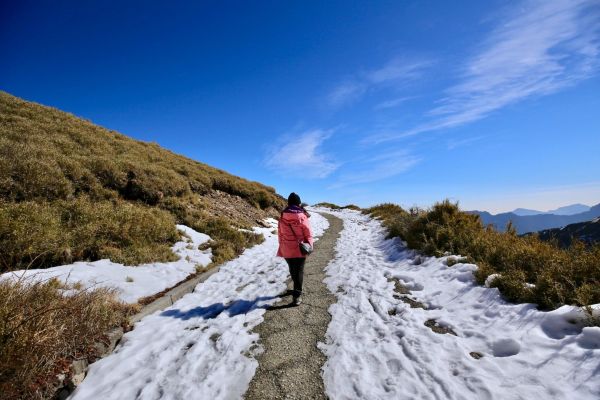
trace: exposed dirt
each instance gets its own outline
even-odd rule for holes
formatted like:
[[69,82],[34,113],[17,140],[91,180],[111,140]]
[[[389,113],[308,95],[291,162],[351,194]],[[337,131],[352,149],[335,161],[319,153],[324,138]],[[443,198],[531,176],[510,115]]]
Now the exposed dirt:
[[412,308],[418,308],[427,309],[427,306],[423,303],[413,299],[408,295],[412,292],[403,284],[402,284],[398,278],[392,277],[387,280],[394,283],[394,292],[395,290],[394,298],[398,299],[409,305]]
[[201,201],[205,205],[205,209],[210,210],[210,216],[223,217],[237,221],[245,225],[254,226],[258,225],[263,226],[263,219],[269,217],[279,217],[279,211],[273,208],[269,208],[264,210],[250,206],[248,202],[240,197],[231,195],[227,193],[217,190],[213,190],[201,197]]
[[409,294],[411,293],[409,289],[403,284],[402,284],[398,278],[392,277],[388,278],[388,282],[393,282],[394,284],[394,290],[396,293],[403,294]]
[[434,332],[440,334],[451,334],[455,336],[457,336],[457,334],[449,327],[441,325],[439,325],[435,319],[430,319],[426,321],[424,325],[428,327]]

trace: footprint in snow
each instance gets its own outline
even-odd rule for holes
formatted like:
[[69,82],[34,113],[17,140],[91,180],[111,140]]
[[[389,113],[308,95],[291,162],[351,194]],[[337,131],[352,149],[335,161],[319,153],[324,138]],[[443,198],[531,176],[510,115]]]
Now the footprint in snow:
[[492,345],[492,352],[495,357],[507,357],[517,355],[520,351],[520,344],[513,339],[508,338],[506,339],[502,339],[495,341]]

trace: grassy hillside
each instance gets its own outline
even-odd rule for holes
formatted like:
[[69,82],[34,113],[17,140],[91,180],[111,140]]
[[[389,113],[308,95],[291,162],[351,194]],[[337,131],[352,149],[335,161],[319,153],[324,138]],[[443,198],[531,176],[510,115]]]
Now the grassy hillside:
[[249,228],[267,215],[276,215],[276,210],[286,203],[272,188],[231,175],[223,171],[170,152],[153,143],[137,141],[64,112],[20,99],[0,91],[0,271],[30,267],[45,267],[74,261],[107,258],[129,264],[173,259],[170,247],[178,237],[174,224],[182,223],[212,236],[215,261],[220,262],[233,257],[243,249],[259,240],[253,235],[235,228]]
[[520,237],[510,225],[505,233],[499,232],[489,226],[485,227],[478,216],[461,211],[457,205],[444,200],[428,210],[412,209],[407,211],[394,204],[383,204],[365,211],[381,219],[389,231],[389,237],[399,237],[407,242],[408,247],[420,250],[429,255],[441,256],[447,252],[464,256],[479,266],[476,277],[481,284],[493,273],[500,276],[492,281],[491,285],[498,288],[508,298],[513,301],[537,303],[541,308],[552,309],[567,304],[587,305],[600,303],[600,245],[586,247],[582,242],[576,242],[566,249],[560,249],[554,244],[541,241],[537,236]]

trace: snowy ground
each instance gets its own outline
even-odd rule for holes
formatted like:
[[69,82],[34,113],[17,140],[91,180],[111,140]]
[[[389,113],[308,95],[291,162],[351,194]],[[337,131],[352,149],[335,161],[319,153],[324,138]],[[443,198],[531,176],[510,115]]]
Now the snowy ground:
[[[568,306],[545,314],[528,304],[514,305],[502,300],[497,290],[478,286],[474,281],[472,273],[476,265],[459,263],[449,268],[445,263],[446,258],[420,258],[411,251],[405,250],[397,239],[385,241],[385,232],[378,222],[352,211],[332,212],[344,220],[344,228],[337,246],[337,256],[328,266],[326,283],[331,291],[337,295],[338,302],[330,307],[332,321],[328,328],[326,344],[321,346],[328,358],[324,371],[325,390],[332,399],[600,399],[600,327],[582,328],[580,311]],[[397,278],[413,292],[408,296],[427,305],[428,309],[412,308],[394,295],[394,283],[387,278]],[[435,319],[439,325],[450,327],[457,335],[435,333],[424,323]],[[475,360],[470,352],[479,352],[483,357]]]
[[[287,267],[283,259],[275,257],[277,246],[276,223],[273,219],[271,228],[257,228],[265,237],[266,241],[247,250],[238,258],[223,265],[218,272],[196,287],[195,291],[185,296],[169,308],[142,319],[133,330],[125,335],[122,342],[113,354],[91,365],[88,375],[73,395],[72,399],[199,399],[234,399],[241,398],[254,374],[257,364],[252,355],[259,347],[255,345],[259,337],[250,331],[262,321],[266,306],[274,302],[277,295],[286,289]],[[327,220],[315,212],[310,220],[316,237],[320,236],[328,226]]]
[[212,254],[211,249],[199,250],[198,246],[210,240],[210,236],[198,232],[184,225],[177,225],[178,230],[186,235],[182,241],[175,243],[172,249],[181,259],[173,262],[144,264],[137,266],[127,266],[105,259],[92,262],[81,262],[45,269],[38,269],[14,271],[0,275],[0,279],[10,278],[15,279],[27,279],[44,280],[56,278],[65,283],[72,284],[80,282],[84,288],[95,287],[106,287],[115,288],[121,300],[128,303],[136,303],[138,299],[158,293],[177,284],[196,271],[198,267],[205,267],[211,262]]
[[[338,300],[329,310],[332,316],[325,343],[318,344],[328,358],[323,374],[327,395],[332,399],[600,399],[600,327],[583,327],[581,312],[573,307],[564,307],[552,312],[540,312],[528,304],[515,305],[503,301],[497,290],[478,286],[472,278],[476,265],[459,263],[448,267],[447,258],[422,257],[404,248],[398,239],[387,240],[380,223],[356,212],[326,210],[344,219],[344,229],[336,247],[336,256],[328,266],[326,283]],[[265,310],[285,288],[287,268],[283,259],[274,257],[277,248],[276,221],[270,220],[271,227],[254,229],[265,236],[265,242],[245,251],[240,257],[223,265],[219,271],[169,308],[142,319],[125,337],[114,353],[92,365],[87,377],[73,395],[72,399],[240,399],[245,392],[257,366],[254,356],[260,351],[257,335],[250,331],[262,321]],[[70,273],[69,282],[80,280],[101,285],[115,285],[122,290],[122,297],[133,301],[142,295],[124,284],[128,275],[137,283],[147,279],[169,287],[168,279],[181,280],[173,275],[162,276],[167,265],[177,270],[179,263],[168,263],[131,268],[100,261],[95,263],[80,263],[43,271],[60,276]],[[175,250],[193,271],[197,263],[208,263],[211,254],[198,251],[197,246],[209,237],[179,226],[187,232],[193,243],[177,243]],[[328,227],[327,219],[314,212],[311,221],[317,238]],[[100,266],[115,269],[111,279],[86,272]],[[432,322],[452,330],[457,335],[436,333],[424,324]],[[395,292],[394,279],[411,291],[408,295]],[[427,309],[411,308],[402,296],[423,304]],[[143,275],[133,275],[144,267],[148,269]]]

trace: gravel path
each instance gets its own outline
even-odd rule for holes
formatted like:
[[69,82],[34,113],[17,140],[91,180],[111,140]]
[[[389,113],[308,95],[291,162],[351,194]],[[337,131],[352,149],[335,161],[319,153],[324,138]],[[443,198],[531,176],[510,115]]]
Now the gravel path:
[[321,369],[327,358],[317,347],[317,343],[324,340],[327,327],[331,319],[328,308],[336,299],[323,282],[325,275],[324,269],[335,254],[335,245],[343,226],[342,220],[329,214],[322,213],[331,226],[315,244],[315,251],[307,260],[305,265],[303,303],[297,307],[290,307],[291,296],[287,296],[265,313],[263,322],[256,327],[254,331],[259,334],[264,351],[257,359],[259,364],[254,377],[244,398],[248,400],[287,399],[327,399],[321,375]]

